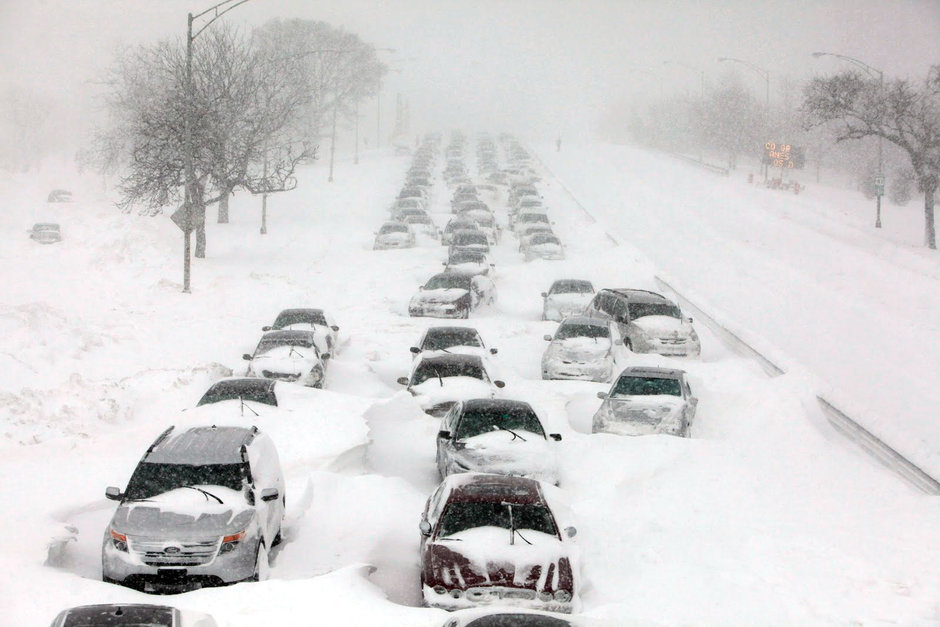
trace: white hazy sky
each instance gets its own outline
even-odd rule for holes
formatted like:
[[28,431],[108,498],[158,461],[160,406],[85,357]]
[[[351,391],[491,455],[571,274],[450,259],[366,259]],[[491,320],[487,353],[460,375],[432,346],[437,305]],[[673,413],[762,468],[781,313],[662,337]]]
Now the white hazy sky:
[[[731,0],[251,0],[223,18],[239,24],[259,24],[273,17],[318,19],[349,29],[376,46],[396,49],[382,56],[397,71],[389,75],[383,95],[382,116],[391,119],[395,93],[410,100],[414,130],[460,126],[514,131],[526,134],[587,134],[608,101],[656,90],[660,79],[666,93],[697,90],[701,70],[710,84],[736,64],[716,62],[719,56],[740,58],[770,71],[773,99],[781,76],[799,77],[841,70],[848,66],[834,59],[812,59],[809,54],[817,49],[856,57],[894,77],[922,78],[931,64],[940,63],[940,0],[843,0],[838,2]],[[118,46],[183,36],[188,12],[198,12],[211,6],[214,0],[0,0],[0,76],[6,92],[29,86],[85,107],[94,102],[95,77],[110,63]],[[746,85],[763,94],[763,79],[737,64]],[[654,71],[657,79],[633,70]]]

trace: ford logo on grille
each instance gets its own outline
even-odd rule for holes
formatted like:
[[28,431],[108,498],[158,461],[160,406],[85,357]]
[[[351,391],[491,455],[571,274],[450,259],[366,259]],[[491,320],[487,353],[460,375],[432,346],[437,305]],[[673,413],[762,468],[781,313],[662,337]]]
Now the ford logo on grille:
[[169,546],[164,549],[165,554],[177,554],[181,552],[181,547],[175,546]]

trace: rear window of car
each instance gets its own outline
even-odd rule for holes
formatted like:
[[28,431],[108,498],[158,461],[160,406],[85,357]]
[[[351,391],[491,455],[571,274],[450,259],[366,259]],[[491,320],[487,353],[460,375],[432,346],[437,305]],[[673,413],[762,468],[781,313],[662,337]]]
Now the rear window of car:
[[592,284],[588,281],[572,280],[567,281],[557,281],[551,288],[550,293],[554,294],[563,293],[593,293],[594,291]]
[[466,329],[452,329],[454,330],[428,332],[423,345],[423,350],[440,350],[449,348],[455,346],[468,346],[481,347],[482,345],[479,335],[475,329],[468,328]]
[[653,377],[624,376],[618,380],[610,397],[654,395],[662,395],[681,396],[680,382],[676,379]]

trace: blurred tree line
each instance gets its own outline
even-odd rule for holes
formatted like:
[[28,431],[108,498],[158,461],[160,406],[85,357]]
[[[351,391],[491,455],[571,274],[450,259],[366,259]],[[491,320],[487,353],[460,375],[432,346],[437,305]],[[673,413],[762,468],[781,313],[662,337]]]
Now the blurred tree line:
[[376,94],[386,70],[374,48],[355,35],[320,21],[294,19],[272,21],[246,32],[221,21],[193,41],[191,98],[186,97],[186,38],[121,51],[106,82],[108,123],[97,129],[91,143],[80,154],[81,165],[119,175],[120,208],[152,215],[185,200],[185,115],[190,114],[195,173],[191,205],[195,217],[196,257],[205,257],[206,206],[218,203],[218,222],[228,222],[228,199],[237,188],[260,194],[288,190],[296,187],[295,168],[318,157],[318,144],[338,118],[349,118],[357,103]]

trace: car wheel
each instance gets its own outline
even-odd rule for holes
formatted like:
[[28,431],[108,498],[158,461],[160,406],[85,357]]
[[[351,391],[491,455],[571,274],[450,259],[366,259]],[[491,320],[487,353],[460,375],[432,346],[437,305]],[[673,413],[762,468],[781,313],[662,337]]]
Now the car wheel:
[[258,547],[257,546],[255,569],[254,574],[248,579],[251,581],[263,581],[269,578],[269,562],[268,551],[264,545],[263,540],[259,540]]

